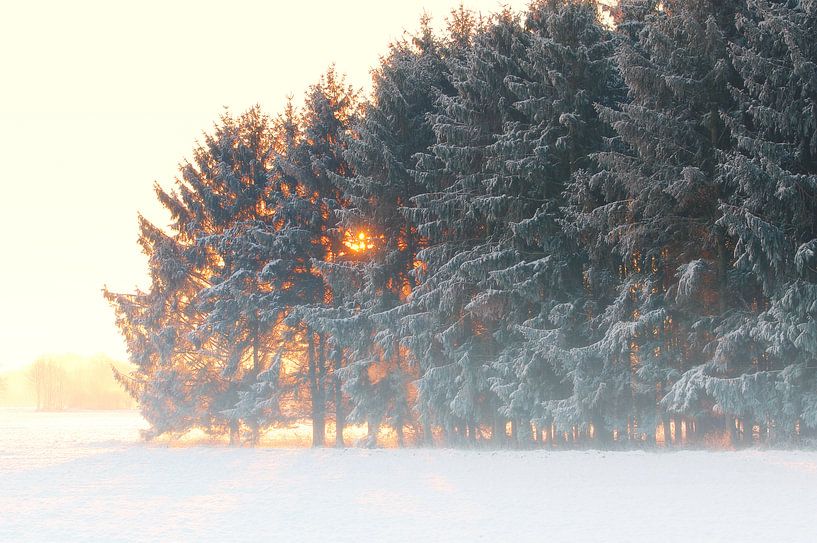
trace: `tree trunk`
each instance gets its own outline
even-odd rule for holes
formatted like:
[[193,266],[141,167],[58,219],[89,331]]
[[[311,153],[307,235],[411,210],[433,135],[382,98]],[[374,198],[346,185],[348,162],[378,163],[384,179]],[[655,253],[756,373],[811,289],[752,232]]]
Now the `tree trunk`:
[[748,447],[752,445],[753,437],[753,428],[754,424],[752,420],[745,418],[742,421],[742,433],[743,441],[744,445]]
[[595,441],[599,447],[605,449],[610,448],[612,441],[612,433],[601,424],[597,425],[594,425],[594,431]]
[[673,417],[674,429],[674,436],[673,444],[676,446],[683,445],[683,439],[681,421],[681,417],[676,416]]
[[315,346],[316,350],[316,365],[317,381],[316,385],[317,395],[317,402],[316,416],[314,425],[317,430],[319,442],[321,447],[325,446],[326,440],[326,375],[325,352],[325,344],[323,336],[318,334]]
[[[404,430],[404,426],[405,422],[403,416],[404,410],[405,387],[401,381],[399,393],[395,399],[395,405],[396,413],[394,423],[394,429],[396,433],[397,441],[397,446],[403,449],[405,445]],[[402,360],[400,354],[400,349],[399,342],[395,340],[393,345],[394,351],[395,364],[398,374],[402,371]]]
[[499,447],[503,446],[507,437],[505,431],[505,423],[504,419],[500,414],[495,412],[493,418],[491,441],[495,447]]
[[455,436],[455,432],[454,425],[449,422],[444,422],[442,428],[442,441],[444,446],[452,446]]
[[670,419],[669,415],[664,415],[662,418],[663,431],[664,435],[664,444],[665,448],[670,448],[672,445],[672,431],[671,426]]
[[520,448],[530,448],[532,436],[531,425],[529,421],[520,419],[517,424],[517,446]]
[[739,439],[737,424],[738,424],[738,419],[730,416],[726,416],[725,419],[726,424],[728,427],[730,435],[731,445],[736,448],[740,446]]
[[345,413],[343,407],[343,400],[342,385],[339,372],[342,366],[342,361],[343,353],[339,346],[335,355],[333,372],[334,382],[336,430],[335,446],[341,448],[345,448],[343,433],[345,426]]
[[371,419],[367,421],[367,431],[366,448],[377,448],[377,441],[379,430],[379,423]]
[[[253,330],[253,368],[254,376],[256,379],[261,371],[261,364],[259,354],[259,336],[257,326]],[[251,429],[251,437],[252,445],[255,446],[260,442],[260,429],[258,421],[254,418],[250,423]],[[257,317],[257,311],[256,313],[256,319]]]
[[324,423],[323,402],[318,381],[317,362],[316,349],[313,332],[308,327],[307,332],[307,345],[308,367],[311,400],[312,430],[312,447],[325,447],[325,432]]
[[422,416],[423,420],[422,419],[423,435],[424,444],[429,447],[433,447],[434,445],[433,431],[431,425],[428,420],[428,416]]
[[229,425],[229,446],[240,446],[240,429],[238,421],[231,421]]
[[402,422],[398,422],[395,426],[395,430],[397,439],[397,446],[400,448],[405,448],[404,430]]

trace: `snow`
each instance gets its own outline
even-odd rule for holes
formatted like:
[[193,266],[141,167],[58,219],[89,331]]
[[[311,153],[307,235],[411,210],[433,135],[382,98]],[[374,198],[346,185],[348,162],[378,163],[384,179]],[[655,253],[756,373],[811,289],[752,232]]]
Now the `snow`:
[[669,452],[534,451],[233,449],[221,446],[176,447],[138,442],[138,431],[145,423],[135,412],[88,412],[49,414],[0,409],[0,541],[455,541],[742,541],[817,541],[814,506],[817,501],[817,453],[800,451]]

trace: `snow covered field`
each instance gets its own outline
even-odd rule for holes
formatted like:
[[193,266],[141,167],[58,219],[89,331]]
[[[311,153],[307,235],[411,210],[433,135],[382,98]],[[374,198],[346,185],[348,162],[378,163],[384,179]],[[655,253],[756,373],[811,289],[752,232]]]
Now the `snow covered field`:
[[733,453],[685,452],[680,453],[414,450],[316,450],[232,449],[224,447],[174,447],[138,444],[137,430],[145,424],[134,412],[40,414],[21,410],[0,410],[0,541],[564,541],[817,542],[817,452],[748,451]]

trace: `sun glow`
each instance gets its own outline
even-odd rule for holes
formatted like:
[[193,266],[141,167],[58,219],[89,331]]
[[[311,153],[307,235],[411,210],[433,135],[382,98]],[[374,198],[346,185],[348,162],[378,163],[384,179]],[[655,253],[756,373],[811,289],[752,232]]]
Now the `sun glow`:
[[361,231],[355,234],[351,231],[345,231],[343,244],[352,251],[358,253],[373,249],[375,248],[374,241],[366,232]]

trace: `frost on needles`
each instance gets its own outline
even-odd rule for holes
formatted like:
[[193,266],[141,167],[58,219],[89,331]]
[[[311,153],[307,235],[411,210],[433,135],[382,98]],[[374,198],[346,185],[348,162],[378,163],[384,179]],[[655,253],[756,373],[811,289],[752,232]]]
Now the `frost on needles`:
[[366,425],[362,444],[374,446],[388,433],[396,443],[527,445],[695,444],[714,434],[738,443],[809,441],[817,431],[817,41],[817,3],[809,0],[627,1],[608,9],[586,0],[539,0],[523,13],[506,10],[484,17],[462,8],[452,12],[439,33],[425,17],[416,32],[393,42],[372,72],[372,92],[364,99],[331,68],[307,93],[303,101],[270,118],[256,107],[237,117],[225,113],[197,146],[172,189],[156,186],[157,197],[172,219],[164,230],[140,217],[140,243],[149,260],[150,287],[133,293],[106,293],[137,369],[120,377],[151,425],[150,436],[196,429],[257,443],[266,429],[309,422],[314,445],[324,445],[329,434],[343,447],[346,425]]

